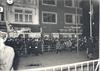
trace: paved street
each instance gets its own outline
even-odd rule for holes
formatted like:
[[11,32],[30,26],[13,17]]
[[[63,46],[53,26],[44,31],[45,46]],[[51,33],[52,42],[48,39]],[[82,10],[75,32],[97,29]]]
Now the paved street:
[[[26,57],[22,57],[20,58],[19,69],[23,69],[36,68],[45,67],[58,65],[67,64],[73,63],[77,62],[86,61],[88,60],[86,56],[86,53],[82,51],[83,52],[79,52],[78,55],[75,51],[71,52],[67,51],[63,51],[63,52],[57,54],[54,52],[47,52],[43,54],[38,56],[32,55]],[[36,65],[38,66],[35,66]]]

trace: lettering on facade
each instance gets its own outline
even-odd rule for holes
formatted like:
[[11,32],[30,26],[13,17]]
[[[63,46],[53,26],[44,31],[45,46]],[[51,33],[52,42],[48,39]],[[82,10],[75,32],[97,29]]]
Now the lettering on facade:
[[13,4],[13,0],[7,0],[8,5],[9,4]]
[[0,13],[3,12],[3,7],[0,7]]

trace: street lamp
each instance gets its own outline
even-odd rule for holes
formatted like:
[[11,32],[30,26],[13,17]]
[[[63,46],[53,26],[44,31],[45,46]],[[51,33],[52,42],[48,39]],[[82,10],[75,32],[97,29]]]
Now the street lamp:
[[[75,14],[76,18],[76,23],[75,21],[76,27],[76,33],[75,31],[76,35],[75,33],[75,38],[77,38],[77,54],[79,52],[78,41],[79,37],[78,39],[78,6],[76,6],[76,16]],[[76,0],[77,2],[76,1],[77,5],[79,2],[80,1]]]
[[89,0],[90,6],[90,13],[89,11],[90,17],[90,37],[92,37],[92,21],[93,9],[92,0]]
[[42,52],[42,54],[44,50],[44,46],[43,43],[44,45],[43,38],[43,29],[41,25],[40,29],[41,39],[42,45],[41,43]]

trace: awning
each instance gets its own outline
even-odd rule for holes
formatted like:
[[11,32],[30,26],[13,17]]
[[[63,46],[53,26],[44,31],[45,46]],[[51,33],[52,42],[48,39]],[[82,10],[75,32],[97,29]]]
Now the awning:
[[12,24],[11,23],[12,27],[25,28],[26,27],[31,28],[31,32],[40,32],[40,25],[33,25],[29,24],[31,25],[27,24]]

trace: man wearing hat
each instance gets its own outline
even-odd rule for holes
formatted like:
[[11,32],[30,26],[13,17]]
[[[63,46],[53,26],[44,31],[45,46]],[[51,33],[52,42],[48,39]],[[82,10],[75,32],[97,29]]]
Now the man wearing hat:
[[7,46],[4,44],[7,38],[7,33],[3,32],[0,31],[0,71],[9,71],[13,70],[12,66],[14,57],[15,55],[13,48],[9,46]]

